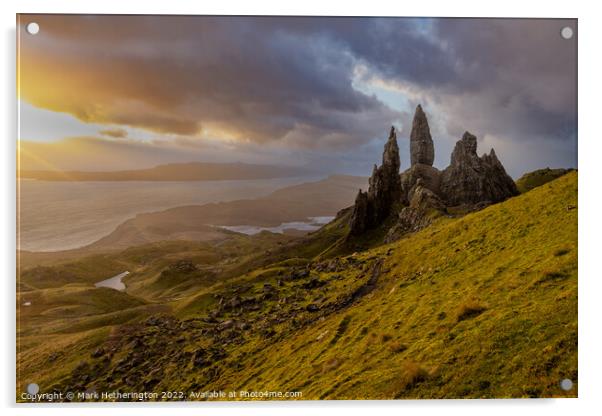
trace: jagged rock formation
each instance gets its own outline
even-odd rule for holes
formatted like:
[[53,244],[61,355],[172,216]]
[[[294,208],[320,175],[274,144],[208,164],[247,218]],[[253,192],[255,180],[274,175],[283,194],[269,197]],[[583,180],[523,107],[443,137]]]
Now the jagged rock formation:
[[513,180],[506,172],[492,148],[489,154],[478,157],[477,152],[477,138],[469,132],[465,132],[461,140],[457,142],[452,153],[450,166],[443,171],[441,179],[440,191],[449,206],[482,203],[486,202],[493,203],[502,201],[511,196],[518,195],[518,190]]
[[399,150],[394,127],[391,127],[389,137],[384,149],[382,160],[382,164],[379,168],[375,165],[372,175],[369,180],[369,188],[367,192],[360,190],[357,196],[352,216],[350,235],[359,235],[368,229],[373,228],[381,223],[390,215],[392,206],[401,200],[401,182],[399,174],[400,165]]
[[369,181],[368,200],[373,201],[374,207],[375,220],[379,221],[387,217],[390,212],[391,205],[400,200],[401,192],[400,178],[399,174],[400,166],[399,150],[396,138],[395,128],[391,127],[389,137],[384,149],[381,166],[377,168],[375,164],[373,173]]
[[415,112],[410,137],[410,145],[411,165],[421,164],[425,165],[432,166],[434,161],[434,146],[426,116],[422,109],[421,105],[418,105]]
[[415,164],[405,171],[400,175],[402,190],[402,202],[405,204],[409,204],[412,197],[413,188],[417,185],[418,181],[420,180],[423,186],[438,195],[441,181],[441,172],[434,167],[422,164]]
[[445,210],[445,205],[438,195],[425,186],[422,180],[420,178],[412,191],[412,195],[409,204],[409,208],[425,213],[429,210]]
[[413,121],[410,139],[411,167],[399,175],[400,160],[395,131],[393,126],[383,154],[383,163],[381,167],[375,167],[369,182],[369,192],[359,191],[355,203],[351,220],[350,235],[360,235],[369,229],[374,228],[383,223],[386,218],[390,216],[394,207],[400,208],[398,221],[389,231],[385,241],[394,241],[405,233],[418,230],[430,224],[433,218],[448,212],[447,208],[460,206],[470,209],[480,209],[492,203],[499,202],[518,194],[517,187],[497,157],[494,150],[480,157],[476,153],[477,141],[475,136],[467,132],[463,136],[456,144],[451,157],[451,164],[442,172],[432,166],[434,158],[434,148],[427,119],[420,105],[418,105]]
[[364,192],[360,189],[356,197],[353,209],[350,226],[350,235],[359,235],[366,231],[370,227],[371,223],[369,211],[368,193]]
[[398,239],[404,234],[408,232],[415,232],[431,224],[433,218],[435,218],[446,211],[446,206],[436,193],[425,186],[422,179],[418,179],[417,183],[412,189],[410,195],[409,204],[401,209],[397,223],[390,229],[385,238],[386,243],[394,241]]

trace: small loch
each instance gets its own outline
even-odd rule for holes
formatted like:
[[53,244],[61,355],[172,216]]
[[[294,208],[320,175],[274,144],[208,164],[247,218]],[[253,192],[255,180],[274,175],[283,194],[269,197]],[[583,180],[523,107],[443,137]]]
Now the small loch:
[[95,283],[95,287],[106,287],[121,291],[125,290],[126,286],[122,281],[123,278],[129,274],[129,270],[124,272],[117,275],[102,281]]

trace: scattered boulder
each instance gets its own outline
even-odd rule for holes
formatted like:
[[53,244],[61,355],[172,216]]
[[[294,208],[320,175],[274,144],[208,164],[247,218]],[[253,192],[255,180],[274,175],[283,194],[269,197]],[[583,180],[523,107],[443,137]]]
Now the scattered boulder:
[[184,273],[191,273],[197,270],[197,268],[195,264],[188,260],[181,260],[169,266],[169,270],[172,271]]
[[295,280],[305,278],[309,276],[310,275],[310,271],[306,269],[294,269],[290,277],[291,280]]
[[266,293],[272,292],[276,291],[276,290],[272,284],[268,283],[264,283],[263,288],[263,292]]
[[48,357],[48,361],[51,362],[56,361],[56,359],[58,359],[61,354],[58,352],[52,352]]
[[327,264],[324,271],[329,272],[337,272],[343,270],[346,266],[342,263],[340,258],[336,257],[336,258],[330,260]]
[[247,330],[251,328],[251,325],[249,323],[245,322],[241,322],[236,325],[237,329],[242,330]]
[[168,320],[169,319],[163,316],[151,316],[144,323],[148,326],[161,326],[165,325]]
[[309,304],[306,306],[306,310],[309,312],[315,312],[319,311],[319,307],[315,304],[311,303],[313,304]]
[[203,349],[199,349],[194,353],[193,360],[193,365],[196,367],[203,367],[209,364],[210,363],[207,357],[207,351]]
[[104,355],[105,354],[105,350],[101,347],[93,351],[91,355],[92,358],[98,358]]
[[303,288],[308,289],[313,289],[318,288],[325,285],[327,283],[326,282],[314,277],[307,282],[302,285]]
[[223,330],[232,328],[235,326],[235,322],[232,320],[226,320],[219,324],[218,328],[220,331]]
[[235,296],[231,298],[229,302],[227,303],[227,307],[231,309],[235,309],[242,305],[242,300],[240,296],[236,295]]

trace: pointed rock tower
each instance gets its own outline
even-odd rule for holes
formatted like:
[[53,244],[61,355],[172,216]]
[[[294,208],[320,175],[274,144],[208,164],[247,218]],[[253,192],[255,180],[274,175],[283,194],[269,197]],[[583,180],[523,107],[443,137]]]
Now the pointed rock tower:
[[425,165],[432,166],[434,161],[434,146],[426,116],[420,104],[419,104],[416,109],[412,125],[412,128],[410,136],[410,147],[411,165],[421,164]]
[[396,137],[395,128],[391,127],[389,137],[385,145],[382,160],[382,164],[379,168],[375,165],[372,175],[369,180],[369,188],[366,194],[361,189],[356,198],[350,226],[351,226],[350,235],[359,235],[368,229],[376,227],[384,221],[389,215],[394,204],[400,200],[401,196],[401,184],[399,172],[400,167],[399,150]]
[[433,192],[438,194],[441,174],[439,170],[432,166],[434,159],[434,144],[431,135],[427,118],[420,105],[418,105],[415,112],[410,135],[410,149],[411,167],[401,174],[402,194],[402,202],[408,205],[412,197],[413,190],[416,185],[418,180],[422,180],[422,185]]

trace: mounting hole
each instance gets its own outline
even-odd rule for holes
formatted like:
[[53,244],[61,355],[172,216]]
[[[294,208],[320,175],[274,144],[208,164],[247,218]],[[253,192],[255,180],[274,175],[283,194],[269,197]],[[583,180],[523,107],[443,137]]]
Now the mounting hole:
[[571,390],[573,386],[573,382],[569,379],[563,379],[560,384],[560,386],[563,390],[567,391]]
[[39,33],[40,28],[38,23],[34,22],[31,22],[26,25],[26,31],[31,35],[35,35],[38,33]]
[[564,27],[563,27],[560,32],[562,38],[568,40],[572,38],[574,33],[572,28],[568,26]]
[[31,395],[36,395],[39,391],[39,385],[35,383],[29,383],[27,387],[27,393],[29,393]]

